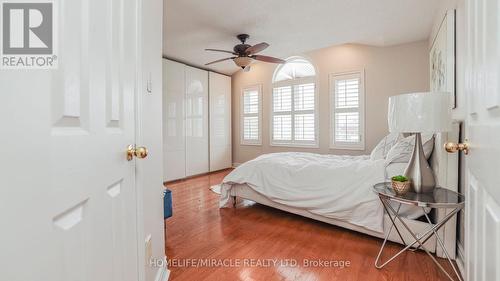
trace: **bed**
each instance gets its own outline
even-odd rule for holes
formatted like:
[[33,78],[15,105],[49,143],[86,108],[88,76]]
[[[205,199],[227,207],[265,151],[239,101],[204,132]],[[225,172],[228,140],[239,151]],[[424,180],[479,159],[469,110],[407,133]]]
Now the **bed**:
[[[220,207],[234,207],[237,200],[245,199],[288,212],[373,236],[383,238],[391,223],[376,195],[370,190],[373,184],[386,180],[392,175],[403,174],[406,163],[388,163],[384,160],[374,160],[367,156],[339,156],[308,153],[287,152],[266,154],[243,164],[226,176],[221,185]],[[443,186],[449,186],[457,177],[458,159],[451,159],[438,144],[429,158],[437,175],[437,181]],[[419,208],[406,207],[402,211],[405,215],[405,222],[417,233],[423,233],[430,225],[417,219],[424,214]],[[449,252],[455,255],[455,219],[441,231]],[[436,246],[436,239],[432,236],[424,245],[438,256],[443,256]],[[437,134],[432,140],[436,143],[442,143],[450,138],[452,134]],[[394,242],[402,243],[397,233],[393,231],[388,239]],[[412,237],[407,233],[402,233],[404,239],[409,241]],[[432,216],[443,216],[447,213],[433,213]],[[456,189],[456,183],[451,187]]]

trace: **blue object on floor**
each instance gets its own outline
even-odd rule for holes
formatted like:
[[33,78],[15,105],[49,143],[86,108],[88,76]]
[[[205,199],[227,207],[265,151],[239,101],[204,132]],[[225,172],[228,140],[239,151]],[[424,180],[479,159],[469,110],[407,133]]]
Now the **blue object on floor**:
[[165,189],[164,194],[164,219],[166,219],[172,216],[172,195],[171,190],[167,189]]

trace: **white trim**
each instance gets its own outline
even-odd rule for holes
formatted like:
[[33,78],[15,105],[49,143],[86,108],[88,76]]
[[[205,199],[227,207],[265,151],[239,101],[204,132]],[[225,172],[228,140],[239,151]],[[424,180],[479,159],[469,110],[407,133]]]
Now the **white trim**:
[[281,147],[300,148],[319,148],[319,144],[318,143],[314,144],[309,144],[305,143],[303,144],[295,142],[295,143],[284,142],[280,142],[276,143],[276,140],[274,143],[270,143],[270,146],[273,147]]
[[[330,126],[329,139],[330,137],[329,146],[330,149],[355,150],[365,150],[366,128],[365,124],[366,122],[366,111],[365,100],[366,96],[365,89],[365,69],[359,70],[334,73],[329,74],[329,101],[330,110],[329,122]],[[334,122],[335,114],[335,93],[333,89],[334,85],[333,80],[337,77],[346,76],[350,76],[353,75],[359,75],[360,79],[360,95],[359,106],[360,134],[360,141],[357,143],[335,143],[335,120]]]
[[[263,105],[262,84],[256,84],[254,85],[246,86],[241,89],[240,96],[240,144],[243,145],[262,146],[262,113]],[[244,137],[244,92],[248,90],[258,90],[258,103],[259,101],[258,110],[258,115],[257,113],[258,121],[258,140],[245,140]]]
[[[319,148],[319,105],[319,77],[317,69],[309,58],[298,56],[293,56],[286,59],[287,62],[297,59],[302,59],[308,61],[314,68],[315,76],[286,80],[275,82],[274,81],[277,74],[284,64],[278,65],[273,72],[272,82],[270,92],[270,111],[269,126],[270,132],[269,136],[270,140],[269,146],[274,147],[308,148]],[[294,105],[294,95],[293,86],[303,84],[314,84],[314,110],[305,110],[301,113],[308,111],[314,114],[314,130],[315,132],[314,141],[294,140],[295,121],[294,118],[295,114]],[[274,109],[274,88],[282,87],[286,87],[291,86],[292,101],[290,114],[279,113],[275,114]],[[274,140],[274,115],[289,115],[292,117],[291,140]]]
[[461,275],[462,275],[462,277],[466,276],[465,265],[465,257],[463,245],[459,244],[457,239],[457,255],[456,260],[455,260]]
[[[141,40],[144,34],[143,30],[144,26],[143,13],[144,11],[142,1],[136,0],[135,3],[137,9],[136,12],[137,21],[136,28],[136,55],[135,62],[136,66],[134,94],[135,108],[134,126],[135,132],[134,140],[136,144],[138,143],[142,143],[142,99],[142,94],[144,82],[143,55],[143,47],[145,44],[143,40]],[[146,281],[146,266],[145,251],[146,249],[144,241],[145,234],[144,223],[145,219],[144,206],[144,187],[142,183],[141,174],[137,171],[141,169],[141,165],[140,161],[136,161],[135,179],[136,207],[136,216],[137,262],[137,281]]]
[[[167,281],[169,280],[170,270],[169,271],[167,267],[165,262],[165,265],[158,269],[155,279],[155,281]],[[166,261],[167,259],[165,256],[164,260]]]

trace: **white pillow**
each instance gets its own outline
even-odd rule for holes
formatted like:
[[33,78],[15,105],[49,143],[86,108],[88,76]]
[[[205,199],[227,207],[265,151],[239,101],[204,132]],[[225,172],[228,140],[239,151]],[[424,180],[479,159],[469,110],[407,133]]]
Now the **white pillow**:
[[[392,147],[388,153],[386,159],[386,163],[409,163],[413,150],[415,142],[415,135],[410,136],[405,138],[397,142],[397,144]],[[434,134],[422,134],[422,139],[424,154],[427,160],[429,159],[433,150],[434,146]]]
[[402,137],[399,133],[390,133],[382,139],[372,151],[370,155],[370,159],[372,160],[376,160],[385,159],[387,155],[390,150]]

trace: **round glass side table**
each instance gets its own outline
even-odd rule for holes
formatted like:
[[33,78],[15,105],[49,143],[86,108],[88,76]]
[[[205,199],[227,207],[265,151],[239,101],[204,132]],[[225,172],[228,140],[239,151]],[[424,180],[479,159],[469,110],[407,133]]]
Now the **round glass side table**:
[[[465,206],[465,198],[462,194],[440,187],[436,187],[433,192],[425,193],[419,193],[409,192],[404,195],[398,195],[392,190],[390,181],[373,185],[373,190],[378,196],[385,210],[392,222],[391,226],[387,232],[375,261],[375,267],[379,269],[383,267],[392,261],[405,251],[416,245],[416,249],[422,249],[429,255],[434,262],[446,275],[450,280],[454,280],[451,276],[439,263],[424,245],[427,240],[434,236],[449,262],[458,280],[463,281],[451,259],[442,239],[438,234],[438,230],[442,227]],[[405,222],[402,218],[399,213],[402,204],[417,206],[423,209],[425,218],[429,224],[429,228],[418,236]],[[405,247],[382,264],[380,264],[380,259],[389,236],[393,228],[395,228],[401,240]],[[447,209],[451,209],[451,211],[438,221],[433,223],[424,208]],[[414,240],[410,243],[406,243],[401,234],[401,230],[395,222],[399,221],[403,227],[407,230]],[[398,207],[394,208],[391,202],[395,202]]]

